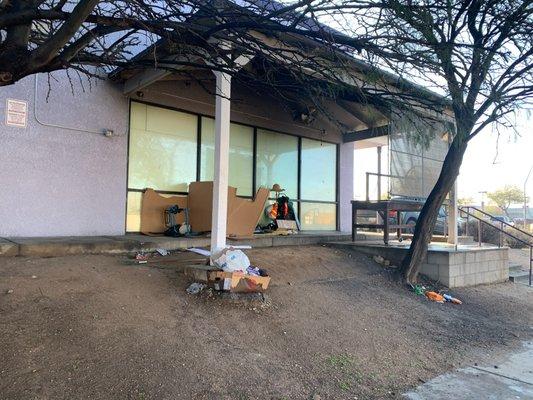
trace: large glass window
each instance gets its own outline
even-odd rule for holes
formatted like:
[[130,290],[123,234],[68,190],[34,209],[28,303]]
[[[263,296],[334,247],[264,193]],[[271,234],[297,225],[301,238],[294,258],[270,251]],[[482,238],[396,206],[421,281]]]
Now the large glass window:
[[[261,186],[270,188],[276,183],[286,190],[282,192],[292,200],[303,230],[336,230],[336,185],[337,145],[257,128],[256,143],[254,143],[254,128],[232,123],[230,129],[229,184],[237,188],[237,194],[243,196],[253,196],[256,189]],[[126,228],[128,232],[138,232],[140,228],[141,189],[152,188],[157,191],[174,193],[187,192],[189,183],[199,180],[212,180],[214,172],[214,119],[140,103],[131,102],[127,209]],[[197,172],[197,155],[199,151],[201,164]],[[254,147],[255,149],[255,189],[253,181],[254,164]]]
[[[253,196],[253,128],[246,126],[232,123],[230,127],[229,172],[229,185],[237,188],[237,194],[241,196]],[[205,181],[213,180],[214,172],[214,148],[215,136],[214,119],[206,117],[202,117],[200,169],[200,180]]]
[[139,232],[141,225],[140,221],[141,207],[141,203],[142,193],[130,191],[127,195],[127,207],[126,230],[128,232]]
[[285,194],[291,198],[296,199],[298,195],[297,183],[298,177],[298,139],[296,137],[259,129],[257,133],[256,176],[257,185],[270,188],[277,183],[285,190]]
[[300,218],[302,230],[336,230],[336,204],[300,202]]
[[163,108],[132,102],[131,109],[128,185],[130,189],[136,189],[153,188],[157,190],[181,192],[187,191],[188,184],[196,179],[197,129],[197,116]]
[[307,200],[332,201],[336,201],[336,145],[315,140],[302,138],[301,149],[301,199]]

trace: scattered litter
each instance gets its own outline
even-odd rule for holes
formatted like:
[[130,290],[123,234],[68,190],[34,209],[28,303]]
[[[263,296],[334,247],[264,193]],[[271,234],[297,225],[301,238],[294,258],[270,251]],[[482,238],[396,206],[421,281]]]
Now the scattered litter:
[[206,286],[205,284],[194,282],[186,289],[187,293],[190,294],[195,295],[201,292]]
[[[188,276],[196,282],[187,289],[188,293],[198,293],[208,285],[210,290],[237,293],[262,293],[267,289],[270,281],[267,271],[256,266],[252,266],[248,257],[241,249],[234,247],[229,247],[212,255],[210,265],[201,267],[188,267],[185,272]],[[196,248],[190,248],[189,251],[205,255],[212,254],[205,250]],[[200,284],[196,281],[207,281],[207,285]],[[245,248],[252,248],[249,246],[238,246]],[[194,285],[203,285],[201,286],[192,286]]]
[[157,248],[156,251],[158,253],[162,256],[166,256],[170,253],[165,249],[161,248]]
[[12,289],[8,289],[6,292],[6,294],[11,294],[15,291]]
[[424,295],[426,290],[426,288],[424,286],[420,285],[415,285],[413,289],[413,290],[416,295]]
[[412,287],[415,294],[420,295],[425,295],[429,300],[434,301],[439,303],[443,303],[447,302],[460,305],[462,301],[450,295],[444,293],[442,294],[434,291],[428,290],[422,285],[416,285]]
[[444,303],[445,301],[444,296],[443,296],[436,292],[431,291],[427,291],[425,294],[428,299],[439,303]]
[[384,257],[377,255],[376,255],[372,257],[375,262],[385,267],[396,268],[398,267],[394,265],[393,266],[390,260],[384,258]]
[[211,256],[211,252],[208,250],[203,249],[199,248],[188,248],[187,251],[193,252],[207,257]]
[[383,263],[384,259],[382,256],[376,255],[374,257],[373,255],[373,260],[378,263],[381,264]]
[[252,246],[250,245],[232,245],[231,247],[235,249],[252,249]]
[[447,294],[443,294],[443,296],[446,302],[452,302],[450,303],[461,305],[462,303],[462,301]]
[[257,276],[268,276],[268,274],[266,270],[257,267],[251,266],[249,266],[246,271],[246,272],[248,275]]
[[36,275],[31,275],[33,276],[30,278],[35,279],[38,277]]
[[142,261],[147,261],[149,257],[149,255],[143,252],[136,253],[135,260]]

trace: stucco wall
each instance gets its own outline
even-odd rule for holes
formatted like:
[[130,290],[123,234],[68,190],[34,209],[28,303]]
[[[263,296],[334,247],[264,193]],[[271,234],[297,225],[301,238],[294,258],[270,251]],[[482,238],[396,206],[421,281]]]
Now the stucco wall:
[[[38,76],[38,87],[35,97],[34,88],[35,77],[29,77],[15,85],[1,88],[0,93],[0,232],[1,237],[123,234],[125,227],[126,166],[128,115],[128,100],[122,95],[119,87],[103,82],[84,83],[85,93],[76,74],[71,74],[74,95],[68,79],[60,74],[56,74],[58,81],[50,79],[50,90],[46,75]],[[5,123],[5,107],[7,98],[27,101],[29,107],[27,128],[8,127]],[[48,124],[60,125],[98,132],[104,129],[112,129],[117,137],[107,138],[100,134],[48,126]]]

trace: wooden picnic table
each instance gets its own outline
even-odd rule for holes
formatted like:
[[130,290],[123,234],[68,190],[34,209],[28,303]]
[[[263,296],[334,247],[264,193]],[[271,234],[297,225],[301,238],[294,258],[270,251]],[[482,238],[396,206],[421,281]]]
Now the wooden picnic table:
[[[401,224],[401,212],[407,211],[418,212],[422,209],[423,203],[418,201],[406,200],[388,200],[362,201],[352,200],[352,241],[355,241],[358,228],[366,228],[383,229],[383,242],[387,245],[389,241],[389,229],[396,229],[398,240],[402,239],[401,230],[410,226],[406,224]],[[357,221],[358,210],[375,211],[381,216],[383,223],[376,222],[375,224],[359,224]],[[392,211],[396,212],[396,224],[391,224],[389,221],[389,212]]]

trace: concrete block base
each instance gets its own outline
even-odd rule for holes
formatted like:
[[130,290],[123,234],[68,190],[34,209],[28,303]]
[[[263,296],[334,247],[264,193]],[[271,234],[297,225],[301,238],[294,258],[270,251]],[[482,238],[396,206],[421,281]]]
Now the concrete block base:
[[[479,247],[475,246],[461,246],[456,250],[452,247],[435,245],[431,245],[420,271],[424,275],[451,288],[503,282],[509,280],[509,263],[508,248],[501,248],[490,246]],[[348,246],[362,253],[370,255],[379,255],[396,265],[400,264],[408,249],[408,245],[392,245],[386,246],[382,244],[359,242],[351,243],[333,243],[334,246],[344,247]]]

